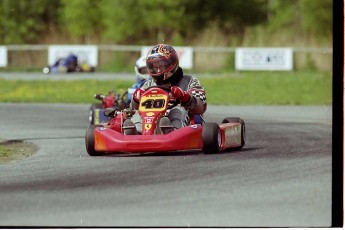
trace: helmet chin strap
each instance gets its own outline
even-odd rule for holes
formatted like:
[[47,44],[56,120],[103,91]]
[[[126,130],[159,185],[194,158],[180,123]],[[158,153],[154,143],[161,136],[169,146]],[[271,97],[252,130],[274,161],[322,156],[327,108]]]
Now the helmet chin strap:
[[156,82],[158,85],[157,81],[158,83],[159,81],[160,85],[165,84],[170,82],[169,79],[173,74],[170,70],[169,72],[167,72],[157,77],[156,78]]
[[164,86],[174,85],[178,82],[180,81],[183,76],[183,72],[181,68],[178,68],[175,73],[170,76],[169,78],[165,80],[164,74],[154,78],[154,82],[155,81],[157,85],[166,85]]
[[155,78],[154,79],[157,85],[163,85],[164,75],[161,75]]

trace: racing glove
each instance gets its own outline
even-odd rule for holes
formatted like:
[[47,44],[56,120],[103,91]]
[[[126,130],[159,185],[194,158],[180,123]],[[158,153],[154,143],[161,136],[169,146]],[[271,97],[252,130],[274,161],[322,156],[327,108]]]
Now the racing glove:
[[145,91],[143,89],[139,88],[135,90],[133,94],[133,100],[138,103],[139,103],[141,96]]
[[171,88],[171,92],[172,96],[176,99],[178,99],[182,102],[180,103],[185,103],[189,101],[191,96],[190,96],[188,92],[184,91],[180,88],[176,86],[172,86]]

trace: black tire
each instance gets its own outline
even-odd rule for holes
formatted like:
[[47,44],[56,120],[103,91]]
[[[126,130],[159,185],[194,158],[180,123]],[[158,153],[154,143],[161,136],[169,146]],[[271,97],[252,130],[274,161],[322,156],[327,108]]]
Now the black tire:
[[95,109],[100,109],[102,108],[102,104],[93,104],[90,106],[89,113],[89,121],[92,126],[94,123]]
[[99,156],[103,154],[103,152],[96,151],[94,147],[95,141],[94,131],[96,127],[99,127],[99,125],[89,125],[89,126],[86,131],[85,138],[85,142],[87,153],[91,156]]
[[206,154],[218,153],[220,151],[221,141],[221,133],[219,125],[217,123],[213,123],[211,122],[209,123],[204,123],[202,127],[202,132],[203,152]]
[[245,124],[244,120],[239,117],[228,117],[223,119],[222,123],[240,123],[241,125],[241,146],[237,148],[239,149],[241,148],[245,145],[246,139],[246,131]]

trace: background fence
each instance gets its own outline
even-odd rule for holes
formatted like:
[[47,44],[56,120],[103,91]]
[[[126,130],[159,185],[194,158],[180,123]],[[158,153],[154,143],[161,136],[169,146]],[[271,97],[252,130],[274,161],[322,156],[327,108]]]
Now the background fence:
[[[142,46],[128,45],[97,45],[98,49],[98,65],[96,71],[105,72],[110,72],[133,71],[134,63],[140,56]],[[235,71],[235,53],[236,47],[193,47],[193,72],[220,72]],[[12,71],[24,70],[37,71],[48,65],[48,49],[49,45],[7,45],[8,55],[8,66],[4,69]],[[300,70],[332,71],[333,48],[313,48],[293,47],[293,70]]]

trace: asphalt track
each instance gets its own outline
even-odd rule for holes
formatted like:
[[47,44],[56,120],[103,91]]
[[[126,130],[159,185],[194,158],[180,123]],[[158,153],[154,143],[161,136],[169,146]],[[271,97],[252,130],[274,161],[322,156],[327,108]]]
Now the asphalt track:
[[209,106],[205,116],[206,120],[220,122],[225,116],[240,116],[245,120],[247,129],[247,143],[242,150],[224,152],[214,155],[206,155],[200,152],[189,152],[126,156],[113,155],[97,157],[90,157],[85,151],[84,136],[88,122],[88,104],[30,104],[0,103],[0,139],[19,140],[35,143],[39,148],[37,153],[23,160],[0,165],[0,226],[11,226],[98,227],[106,226],[111,227],[330,227],[332,218],[332,115],[331,107],[325,106]]
[[90,157],[86,152],[84,142],[84,135],[87,125],[88,105],[44,104],[7,104],[0,104],[0,139],[29,141],[39,145],[39,152],[24,160],[0,165],[0,226],[64,226],[85,227],[89,226],[178,227],[322,227],[331,225],[331,168],[331,111],[329,107],[296,107],[210,106],[206,116],[206,120],[219,122],[226,116],[241,116],[247,123],[247,143],[244,149],[237,151],[229,151],[214,155],[205,155],[200,152],[188,152],[138,156],[115,156]]

